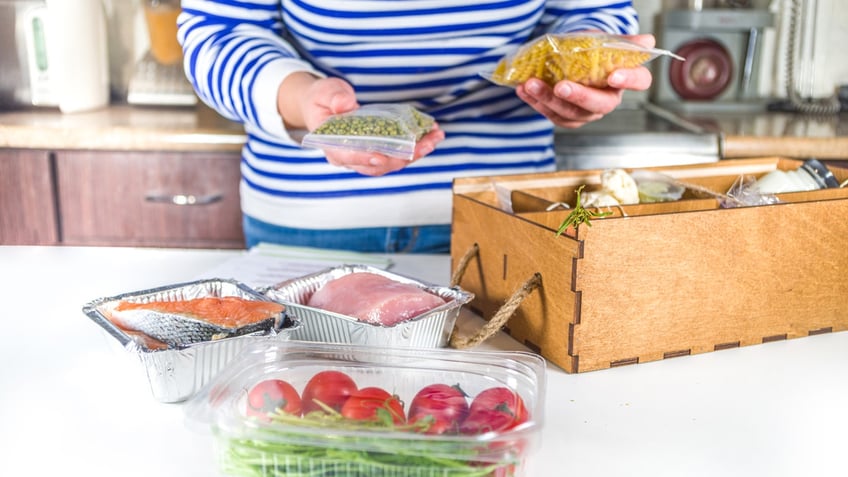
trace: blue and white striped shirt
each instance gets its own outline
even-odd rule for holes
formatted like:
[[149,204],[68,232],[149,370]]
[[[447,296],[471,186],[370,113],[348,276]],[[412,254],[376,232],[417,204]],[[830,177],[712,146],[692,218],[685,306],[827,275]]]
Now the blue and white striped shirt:
[[[457,177],[540,172],[554,170],[553,125],[520,100],[510,88],[498,87],[480,75],[493,70],[498,60],[541,33],[591,29],[615,33],[637,33],[637,15],[630,1],[594,0],[478,0],[473,3],[448,0],[183,0],[179,34],[184,48],[186,72],[200,99],[224,116],[243,123],[248,137],[242,156],[241,200],[243,213],[266,222],[289,227],[319,229],[450,224],[452,180]],[[402,170],[379,177],[369,177],[327,163],[320,150],[302,149],[290,138],[276,109],[276,91],[283,78],[296,70],[344,78],[354,86],[359,104],[382,102],[407,103],[435,117],[447,136],[432,153]]]

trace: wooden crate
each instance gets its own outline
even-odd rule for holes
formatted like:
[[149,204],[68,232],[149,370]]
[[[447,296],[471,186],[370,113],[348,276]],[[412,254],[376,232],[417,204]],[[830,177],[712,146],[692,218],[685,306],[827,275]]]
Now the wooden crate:
[[[542,283],[526,296],[506,323],[505,331],[566,371],[575,373],[848,329],[848,188],[781,194],[780,204],[722,209],[715,198],[698,198],[689,190],[680,201],[657,204],[643,204],[610,209],[612,214],[559,236],[555,232],[569,212],[565,208],[546,209],[557,202],[573,203],[576,187],[585,183],[587,191],[598,187],[600,171],[563,171],[555,173],[458,179],[453,184],[452,266],[460,287],[477,295],[469,306],[488,320],[536,274]],[[774,169],[796,169],[801,161],[775,157],[728,160],[710,164],[655,168],[682,181],[725,193],[740,176],[758,177]],[[848,179],[848,169],[830,167],[840,184]],[[512,211],[503,210],[499,196],[511,199]],[[457,265],[468,263],[458,275]]]

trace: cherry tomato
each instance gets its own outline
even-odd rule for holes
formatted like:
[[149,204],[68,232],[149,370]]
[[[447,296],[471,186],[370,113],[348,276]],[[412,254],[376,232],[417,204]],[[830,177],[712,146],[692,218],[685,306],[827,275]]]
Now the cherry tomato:
[[398,424],[404,424],[405,418],[403,404],[398,397],[379,387],[366,387],[353,392],[344,403],[340,412],[346,418],[355,420],[374,421]]
[[469,413],[467,417],[460,425],[460,433],[468,435],[480,434],[495,431],[505,431],[514,426],[513,418],[510,414],[495,410],[487,409],[478,409]]
[[495,387],[484,390],[476,396],[471,403],[468,416],[462,424],[460,431],[464,434],[475,434],[493,431],[504,431],[513,428],[529,419],[528,411],[522,399],[518,393],[506,387]]
[[517,424],[528,420],[528,412],[524,402],[519,393],[507,387],[500,386],[487,389],[479,393],[472,402],[470,408],[470,412],[482,408],[499,410],[513,415]]
[[302,408],[304,415],[314,411],[326,411],[315,401],[319,401],[325,405],[339,412],[351,393],[357,390],[357,386],[353,379],[348,375],[342,372],[333,370],[328,370],[317,373],[309,380],[304,388],[302,395]]
[[248,393],[247,408],[247,415],[252,416],[266,417],[270,414],[279,411],[298,416],[301,415],[302,406],[300,396],[294,387],[289,383],[285,381],[277,379],[269,379],[260,382],[251,388]]
[[409,406],[408,423],[414,423],[421,422],[429,425],[422,432],[429,434],[441,434],[445,433],[454,434],[458,433],[460,429],[460,424],[465,418],[469,410],[466,394],[456,385],[452,386],[445,384],[433,384],[424,387],[415,395]]

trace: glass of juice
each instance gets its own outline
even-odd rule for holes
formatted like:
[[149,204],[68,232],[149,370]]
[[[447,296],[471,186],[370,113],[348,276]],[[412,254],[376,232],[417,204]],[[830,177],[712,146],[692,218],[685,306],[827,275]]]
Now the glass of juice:
[[144,11],[150,42],[150,52],[156,61],[164,65],[171,65],[180,62],[182,58],[182,49],[177,38],[177,17],[181,11],[180,0],[144,0]]

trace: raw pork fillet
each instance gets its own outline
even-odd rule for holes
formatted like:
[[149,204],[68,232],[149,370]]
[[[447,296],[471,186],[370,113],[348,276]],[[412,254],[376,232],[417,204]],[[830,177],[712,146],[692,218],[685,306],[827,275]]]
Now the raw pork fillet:
[[307,306],[354,317],[363,322],[392,326],[403,321],[408,320],[446,303],[442,298],[414,285],[401,283],[381,275],[366,272],[348,274],[328,282],[310,297]]

